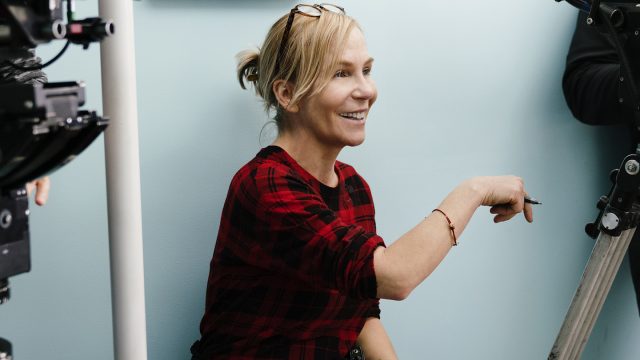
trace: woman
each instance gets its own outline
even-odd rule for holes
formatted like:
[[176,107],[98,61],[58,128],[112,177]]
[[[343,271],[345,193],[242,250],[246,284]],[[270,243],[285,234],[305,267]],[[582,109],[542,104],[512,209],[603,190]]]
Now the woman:
[[532,221],[531,206],[524,203],[525,192],[522,180],[514,176],[473,178],[456,187],[431,214],[387,248],[376,232],[373,201],[367,184],[352,167],[336,160],[344,146],[357,146],[364,141],[367,116],[377,97],[377,91],[370,74],[373,64],[359,25],[336,5],[318,5],[299,5],[277,21],[270,30],[261,51],[247,51],[239,55],[238,76],[243,89],[245,80],[251,82],[269,110],[274,111],[279,133],[272,145],[263,149],[234,176],[226,200],[211,266],[205,313],[201,323],[202,338],[191,348],[195,359],[318,359],[363,358],[363,351],[368,359],[392,359],[397,357],[379,318],[379,298],[402,300],[434,270],[457,240],[477,207],[489,204],[497,222],[508,220],[523,210],[528,221]]

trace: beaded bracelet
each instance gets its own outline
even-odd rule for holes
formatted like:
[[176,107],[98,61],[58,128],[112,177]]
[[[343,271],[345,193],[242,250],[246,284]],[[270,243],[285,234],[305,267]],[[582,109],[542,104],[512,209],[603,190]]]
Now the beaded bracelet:
[[456,236],[455,231],[455,227],[453,223],[450,219],[445,212],[438,208],[437,208],[433,210],[432,213],[437,211],[443,215],[448,223],[448,225],[453,237],[453,246],[457,246],[458,245]]

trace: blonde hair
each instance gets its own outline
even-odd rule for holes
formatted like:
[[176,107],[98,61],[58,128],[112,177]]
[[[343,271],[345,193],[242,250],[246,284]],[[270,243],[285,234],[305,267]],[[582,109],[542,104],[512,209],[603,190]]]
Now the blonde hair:
[[355,20],[348,16],[323,10],[320,17],[311,17],[300,14],[296,14],[290,30],[285,49],[280,60],[278,73],[275,69],[280,45],[288,18],[289,14],[284,15],[272,26],[267,35],[262,48],[242,51],[237,56],[237,73],[239,82],[242,88],[246,90],[245,81],[252,83],[258,96],[262,98],[267,114],[271,110],[275,110],[274,118],[280,131],[285,127],[282,110],[273,91],[273,83],[278,80],[290,81],[295,84],[294,91],[289,106],[295,106],[303,99],[318,94],[328,83],[332,77],[349,34],[354,27],[359,27]]

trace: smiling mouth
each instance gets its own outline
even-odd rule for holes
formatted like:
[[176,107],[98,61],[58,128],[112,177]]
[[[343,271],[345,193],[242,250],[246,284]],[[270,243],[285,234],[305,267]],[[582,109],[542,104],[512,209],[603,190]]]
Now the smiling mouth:
[[340,116],[347,119],[352,120],[364,120],[366,116],[366,112],[362,111],[363,112],[355,112],[343,113],[339,113]]

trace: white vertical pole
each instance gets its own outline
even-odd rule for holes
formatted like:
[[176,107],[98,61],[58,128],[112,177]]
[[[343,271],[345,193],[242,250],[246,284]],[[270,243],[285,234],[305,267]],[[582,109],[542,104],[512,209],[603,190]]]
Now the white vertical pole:
[[99,13],[103,20],[113,20],[115,27],[115,35],[104,39],[101,44],[102,87],[103,93],[103,112],[110,120],[110,124],[105,132],[105,142],[111,271],[114,350],[115,360],[147,360],[147,354],[144,285],[143,249],[141,217],[141,203],[138,134],[135,60],[134,47],[133,10],[132,0],[99,0]]

